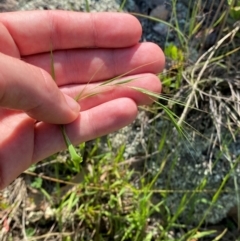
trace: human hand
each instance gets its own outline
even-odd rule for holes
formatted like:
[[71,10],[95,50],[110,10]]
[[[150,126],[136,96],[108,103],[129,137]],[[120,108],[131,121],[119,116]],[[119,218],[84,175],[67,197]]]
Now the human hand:
[[[115,86],[101,88],[99,94],[80,100],[81,112],[79,112],[79,106],[73,98],[82,91],[87,94],[95,87],[104,81],[132,70],[130,78],[135,78],[126,85],[141,87],[156,92],[160,92],[161,86],[159,80],[154,74],[161,71],[164,65],[164,56],[159,47],[150,43],[138,43],[141,33],[141,26],[135,18],[127,14],[113,13],[96,13],[92,14],[60,11],[34,11],[30,12],[0,13],[0,188],[4,188],[15,178],[32,164],[66,147],[58,124],[66,124],[66,131],[72,143],[77,144],[117,130],[131,123],[137,115],[137,105],[148,104],[152,102],[149,97],[126,86],[119,87]],[[50,53],[51,47],[54,52],[54,66],[56,77],[56,83],[52,80]]]

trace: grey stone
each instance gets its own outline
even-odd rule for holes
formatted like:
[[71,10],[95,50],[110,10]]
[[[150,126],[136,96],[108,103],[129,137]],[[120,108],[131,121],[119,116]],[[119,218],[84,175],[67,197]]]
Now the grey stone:
[[8,12],[17,10],[17,2],[14,0],[1,0],[0,3],[0,12]]

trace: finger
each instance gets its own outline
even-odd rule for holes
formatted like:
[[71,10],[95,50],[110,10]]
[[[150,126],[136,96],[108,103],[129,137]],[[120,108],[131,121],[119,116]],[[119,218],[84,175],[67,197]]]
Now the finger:
[[[132,100],[128,98],[121,98],[119,99],[113,100],[105,103],[89,110],[81,112],[81,116],[80,116],[72,123],[66,126],[66,130],[68,135],[70,139],[74,144],[78,144],[82,142],[90,140],[107,134],[117,130],[129,124],[136,118],[137,112],[137,107],[136,103]],[[33,161],[35,162],[41,160],[46,157],[58,151],[66,148],[63,138],[60,131],[60,127],[44,123],[37,123],[35,130],[35,147],[33,155]]]
[[17,59],[1,54],[0,55],[0,64],[1,68],[0,81],[0,107],[24,111],[30,116],[35,119],[51,123],[68,123],[74,120],[79,115],[79,105],[71,98],[66,95],[63,95],[49,74],[38,68],[25,63]]
[[5,187],[32,164],[32,160],[34,147],[34,121],[31,117],[27,117],[25,113],[16,113],[16,111],[8,110],[0,110],[1,127],[0,132],[0,190]]
[[[0,152],[0,189],[5,187],[33,163],[43,159],[61,150],[66,148],[59,126],[40,122],[35,125],[35,131],[34,128],[34,123],[31,118],[27,118],[24,113],[20,114],[16,113],[8,116],[8,118],[2,123],[6,128],[2,129],[4,136],[0,134],[0,143],[1,147]],[[108,102],[84,112],[72,123],[66,126],[67,136],[76,144],[110,133],[132,122],[135,118],[137,114],[137,106],[131,99],[123,98]],[[0,112],[0,115],[5,113]],[[6,112],[10,112],[8,109]]]
[[6,27],[0,21],[0,53],[2,53],[13,57],[20,58],[20,54],[16,45],[11,35]]
[[[54,66],[56,77],[56,81],[59,86],[76,83],[88,83],[89,81],[93,82],[97,81],[110,79],[125,73],[125,74],[130,75],[142,73],[160,73],[164,67],[165,59],[163,52],[156,44],[150,43],[141,43],[129,48],[113,49],[98,49],[78,50],[58,51],[54,53]],[[46,53],[44,54],[31,56],[24,58],[26,62],[39,67],[51,73],[50,53]]]
[[0,22],[5,25],[19,49],[20,55],[29,55],[44,52],[49,52],[52,45],[53,50],[60,49],[67,49],[87,47],[100,47],[115,48],[131,46],[135,44],[139,41],[141,34],[141,26],[137,19],[129,14],[119,13],[85,13],[65,11],[30,11],[26,12],[1,13],[0,18]]
[[148,91],[157,95],[161,92],[161,87],[162,89],[161,83],[159,79],[156,75],[150,74],[144,74],[138,75],[130,76],[116,80],[107,85],[101,85],[101,83],[89,84],[85,86],[79,85],[74,85],[66,87],[62,87],[61,90],[66,94],[74,98],[78,97],[81,108],[81,111],[83,111],[112,100],[124,97],[130,98],[139,105],[148,105],[152,103],[154,98],[146,94],[144,94],[140,91],[135,90],[131,87],[142,89]]

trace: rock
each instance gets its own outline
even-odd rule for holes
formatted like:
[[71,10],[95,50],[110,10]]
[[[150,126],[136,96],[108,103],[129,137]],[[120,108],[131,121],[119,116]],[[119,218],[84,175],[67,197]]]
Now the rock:
[[0,12],[8,12],[17,10],[17,2],[14,0],[0,0]]
[[[27,0],[29,1],[23,0],[19,0],[19,10],[30,10],[39,9],[43,10],[50,9],[60,9],[78,11],[86,11],[86,6],[85,1],[73,0],[50,0],[52,1],[46,0]],[[99,1],[93,0],[88,0],[90,10],[93,11],[97,11],[101,12],[106,11],[118,11],[120,7],[120,1],[104,0]]]
[[161,4],[163,5],[159,5],[152,10],[150,14],[150,16],[157,18],[161,20],[162,20],[166,21],[169,17],[170,13],[168,9],[166,8],[165,4]]
[[166,24],[162,23],[157,23],[157,24],[153,26],[153,30],[159,34],[162,35],[167,35],[167,34],[169,30],[169,28]]

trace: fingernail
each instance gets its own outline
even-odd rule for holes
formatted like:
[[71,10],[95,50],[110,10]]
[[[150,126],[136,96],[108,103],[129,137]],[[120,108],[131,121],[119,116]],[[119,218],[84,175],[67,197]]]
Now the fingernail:
[[74,112],[79,112],[80,110],[80,105],[72,98],[66,95],[65,94],[65,98],[68,105]]

